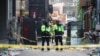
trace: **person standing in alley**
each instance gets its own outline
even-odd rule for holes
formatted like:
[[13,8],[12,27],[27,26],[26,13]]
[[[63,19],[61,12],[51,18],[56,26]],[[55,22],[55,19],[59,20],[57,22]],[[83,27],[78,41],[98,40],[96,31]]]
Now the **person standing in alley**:
[[[41,27],[41,29],[42,35],[41,33],[42,40],[42,44],[43,48],[46,40],[47,46],[49,46],[50,38],[50,27],[47,21],[44,21]],[[43,51],[44,49],[45,48],[40,49]],[[47,50],[50,50],[50,48],[47,48]]]
[[93,42],[96,44],[100,43],[98,42],[99,40],[98,35],[96,34],[98,34],[96,30],[95,29],[94,27],[92,33],[93,33],[92,36]]
[[[56,21],[56,25],[55,23],[53,27],[55,34],[55,43],[57,47],[58,45],[59,41],[62,47],[63,44],[62,37],[62,36],[64,33],[64,28],[60,23],[60,21]],[[58,48],[55,49],[58,50]],[[62,48],[59,49],[62,50]]]
[[55,34],[53,28],[53,21],[50,25],[51,32],[50,30],[51,38],[52,45],[54,42],[54,36]]

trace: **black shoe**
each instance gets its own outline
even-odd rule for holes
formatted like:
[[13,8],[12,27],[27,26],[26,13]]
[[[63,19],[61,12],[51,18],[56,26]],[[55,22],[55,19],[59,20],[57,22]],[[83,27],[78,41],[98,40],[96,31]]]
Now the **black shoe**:
[[64,49],[61,48],[60,50],[62,51]]
[[41,51],[44,51],[44,48],[42,48]]
[[58,48],[56,48],[56,51],[58,51]]
[[50,48],[47,48],[48,51],[50,51]]

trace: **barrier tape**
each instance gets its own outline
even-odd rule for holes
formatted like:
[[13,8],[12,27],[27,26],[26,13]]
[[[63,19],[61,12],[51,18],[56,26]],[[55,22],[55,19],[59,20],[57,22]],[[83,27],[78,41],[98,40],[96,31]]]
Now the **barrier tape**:
[[22,39],[24,39],[30,42],[36,42],[38,41],[34,41],[27,38],[23,37],[19,35],[15,32],[14,31],[14,35]]
[[[89,48],[96,47],[100,47],[100,44],[94,44],[82,45],[72,45],[60,46],[44,46],[32,45],[28,45],[16,44],[0,44],[0,48],[67,48],[65,49],[70,48]],[[31,42],[36,42],[38,41],[33,41],[24,37],[23,37],[19,35],[15,32],[14,35],[20,38],[27,40]]]
[[0,44],[0,48],[62,48],[66,49],[71,48],[91,48],[100,47],[100,44],[99,44],[95,45],[97,44],[85,45],[72,45],[60,46],[45,46],[33,45],[28,45],[16,44]]

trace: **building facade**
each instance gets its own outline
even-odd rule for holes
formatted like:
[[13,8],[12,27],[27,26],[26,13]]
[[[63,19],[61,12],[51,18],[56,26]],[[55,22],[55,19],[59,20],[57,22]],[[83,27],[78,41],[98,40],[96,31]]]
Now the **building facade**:
[[99,21],[99,15],[98,11],[100,8],[98,8],[100,5],[99,6],[100,2],[99,0],[79,0],[80,4],[80,9],[82,9],[82,18],[80,19],[84,19],[81,21],[83,21],[83,25],[84,35],[86,32],[93,31],[91,30],[96,29],[96,25],[98,25]]
[[[56,19],[60,20],[58,19],[62,17],[61,13],[62,14],[63,14],[65,19],[61,20],[65,22],[66,22],[67,17],[75,17],[76,15],[76,7],[77,9],[76,4],[77,1],[73,0],[49,0],[51,4],[52,4],[54,9],[53,10],[54,13],[53,14],[54,18],[53,16],[54,21]],[[54,17],[54,15],[55,15],[55,16]]]

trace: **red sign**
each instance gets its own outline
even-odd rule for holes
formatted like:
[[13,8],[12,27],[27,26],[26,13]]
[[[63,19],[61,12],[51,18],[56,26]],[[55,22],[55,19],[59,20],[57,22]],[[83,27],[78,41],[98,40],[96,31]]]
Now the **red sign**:
[[28,35],[29,29],[28,25],[23,25],[23,37],[27,37]]

